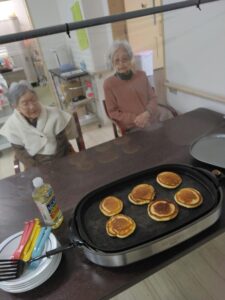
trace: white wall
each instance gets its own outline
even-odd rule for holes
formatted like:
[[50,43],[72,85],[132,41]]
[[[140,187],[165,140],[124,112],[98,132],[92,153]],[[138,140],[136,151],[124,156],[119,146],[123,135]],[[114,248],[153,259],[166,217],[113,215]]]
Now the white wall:
[[[39,39],[46,63],[48,68],[58,67],[56,57],[52,50],[56,50],[61,64],[74,62],[80,68],[80,63],[85,62],[88,71],[93,72],[97,70],[101,70],[106,68],[105,58],[104,60],[103,57],[106,53],[112,40],[111,25],[104,25],[86,29],[87,31],[89,42],[89,48],[81,51],[77,40],[76,31],[71,31],[71,40],[66,33],[50,35],[50,36],[38,38]],[[32,0],[27,0],[27,3],[34,28],[38,28],[74,22],[72,18],[71,8],[74,3],[74,0],[68,0],[64,1],[60,0],[51,0],[47,1],[43,0],[36,1]],[[108,14],[108,9],[107,2],[103,0],[98,0],[92,3],[88,0],[79,0],[84,20],[87,19],[104,16]]]
[[[195,7],[182,9],[175,11],[164,13],[165,54],[166,76],[168,81],[218,95],[225,96],[225,5],[225,1],[215,2],[201,5],[201,12]],[[180,93],[175,94],[168,91],[168,101],[172,106],[176,107],[179,112],[184,112],[189,111],[198,107],[206,107],[220,112],[225,113],[225,104],[196,97]],[[168,0],[163,0],[164,4],[174,3],[174,1]]]
[[[30,49],[30,45],[35,43],[30,39],[29,44],[23,41],[5,44],[4,47],[6,47],[10,56],[12,57],[14,64],[14,68],[23,68],[25,72],[27,79],[31,82],[37,81],[37,77],[32,63]],[[24,2],[24,0],[11,0],[12,6],[15,13],[15,17],[5,20],[0,21],[0,32],[5,34],[9,34],[16,33],[22,31],[30,30],[31,26],[27,14]]]
[[[62,24],[66,23],[61,20],[56,0],[40,0],[36,1],[32,0],[26,0],[32,23],[35,29]],[[67,37],[65,33],[56,34],[38,38],[47,67],[49,69],[59,67],[58,62],[54,51],[56,50],[61,64],[68,63],[71,59],[70,54],[66,46],[66,41]],[[66,2],[61,1],[63,5]]]
[[[90,43],[91,50],[93,57],[94,71],[105,70],[106,68],[106,57],[109,47],[112,42],[112,32],[110,23],[105,25],[102,25],[89,28],[88,31]],[[82,0],[83,9],[85,14],[85,19],[90,19],[104,16],[109,15],[108,6],[108,2],[104,0],[100,0],[94,1],[94,5],[90,5],[90,0]]]
[[[85,62],[87,69],[90,71],[94,69],[93,58],[92,54],[91,49],[90,47],[86,49],[82,50],[80,48],[77,37],[76,31],[71,31],[70,34],[71,38],[69,38],[65,32],[64,36],[65,34],[65,44],[68,49],[68,51],[70,51],[71,58],[74,62],[79,69],[81,62]],[[72,5],[76,2],[73,0],[69,0],[65,1],[57,0],[57,6],[59,14],[60,19],[58,21],[62,23],[62,24],[74,22],[73,18],[72,17],[71,9]],[[82,5],[82,1],[79,1],[82,14],[83,14],[84,17],[84,13]]]
[[19,31],[23,31],[30,30],[32,29],[29,18],[28,17],[26,7],[25,0],[19,0],[21,1],[15,0],[11,0],[13,4],[17,18],[19,19],[20,26]]
[[[81,51],[77,40],[76,31],[71,31],[71,39],[68,38],[66,41],[67,45],[69,45],[72,51],[73,58],[77,66],[79,67],[80,63],[85,62],[88,71],[93,72],[99,70],[105,69],[106,65],[104,57],[112,40],[112,34],[110,25],[104,25],[85,29],[87,33],[89,42],[89,48]],[[108,14],[108,6],[106,0],[97,0],[91,3],[90,0],[79,0],[82,13],[84,20],[100,17]],[[74,22],[71,12],[71,8],[74,3],[74,0],[69,0],[65,1],[57,0],[57,5],[61,23],[67,23]]]

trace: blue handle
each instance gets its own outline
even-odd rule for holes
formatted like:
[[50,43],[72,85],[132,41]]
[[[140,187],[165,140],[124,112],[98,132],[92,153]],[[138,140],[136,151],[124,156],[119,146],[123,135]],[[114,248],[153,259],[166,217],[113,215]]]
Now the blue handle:
[[47,227],[44,233],[44,235],[40,242],[40,243],[37,250],[38,253],[37,256],[41,255],[44,249],[45,244],[47,240],[48,239],[51,232],[51,227]]
[[[32,259],[41,255],[44,249],[46,241],[47,241],[51,232],[51,227],[43,227],[40,233],[36,244],[34,250],[32,254]],[[37,261],[32,262],[30,265],[31,268],[35,268],[39,265],[40,261],[37,260]]]

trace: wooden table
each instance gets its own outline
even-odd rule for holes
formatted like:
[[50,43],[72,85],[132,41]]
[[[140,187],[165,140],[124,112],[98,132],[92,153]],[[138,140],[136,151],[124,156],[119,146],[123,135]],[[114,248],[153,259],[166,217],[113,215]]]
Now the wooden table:
[[[37,176],[41,176],[54,187],[58,202],[63,211],[65,218],[64,224],[55,233],[62,245],[68,242],[68,223],[79,200],[87,193],[96,188],[128,175],[160,164],[175,163],[181,163],[210,167],[197,162],[190,157],[189,146],[195,139],[204,134],[214,131],[223,130],[224,120],[221,114],[205,109],[198,109],[166,122],[156,130],[152,131],[135,132],[123,137],[87,150],[78,154],[69,156],[58,161],[53,165],[49,167],[34,168],[26,172],[5,179],[0,181],[0,242],[10,235],[21,230],[23,226],[23,222],[39,215],[38,211],[31,198],[32,188],[32,179]],[[104,268],[89,262],[83,253],[82,249],[73,249],[64,253],[61,263],[53,276],[42,285],[31,291],[19,294],[8,294],[0,289],[0,299],[55,299],[75,299],[84,300],[107,299],[135,284],[213,238],[225,231],[225,210],[223,206],[221,218],[212,226],[200,234],[167,251],[131,265],[118,268]]]

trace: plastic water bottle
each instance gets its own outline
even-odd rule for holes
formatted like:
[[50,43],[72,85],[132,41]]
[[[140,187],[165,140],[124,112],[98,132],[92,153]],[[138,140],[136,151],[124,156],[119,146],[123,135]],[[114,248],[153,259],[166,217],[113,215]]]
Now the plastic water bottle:
[[63,221],[63,215],[56,202],[55,195],[53,189],[51,185],[47,183],[44,183],[43,179],[41,177],[37,177],[35,178],[34,178],[32,182],[33,182],[34,190],[32,194],[32,197],[36,204],[41,214],[46,225],[48,225],[55,229],[59,227]]

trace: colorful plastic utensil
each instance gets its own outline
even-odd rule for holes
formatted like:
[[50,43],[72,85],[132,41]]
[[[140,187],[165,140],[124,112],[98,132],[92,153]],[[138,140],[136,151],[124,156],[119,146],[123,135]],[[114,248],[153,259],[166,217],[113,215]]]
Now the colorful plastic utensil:
[[16,259],[20,259],[21,255],[28,240],[32,231],[34,224],[34,220],[32,220],[25,222],[25,223],[22,236],[21,237],[20,242],[17,248],[11,257],[12,260]]
[[36,257],[36,253],[39,245],[44,235],[46,228],[47,227],[42,227],[38,237],[36,241],[36,243],[34,249],[32,253],[32,258]]
[[35,218],[34,221],[34,225],[32,229],[32,231],[26,244],[23,250],[20,258],[25,262],[29,260],[30,258],[37,239],[40,231],[40,220],[37,218]]
[[31,263],[37,260],[39,260],[57,254],[75,247],[74,243],[70,243],[70,244],[63,246],[57,248],[46,252],[45,254],[32,259],[26,262],[22,260],[0,259],[0,281],[6,281],[18,278],[22,275],[25,266],[29,263]]

